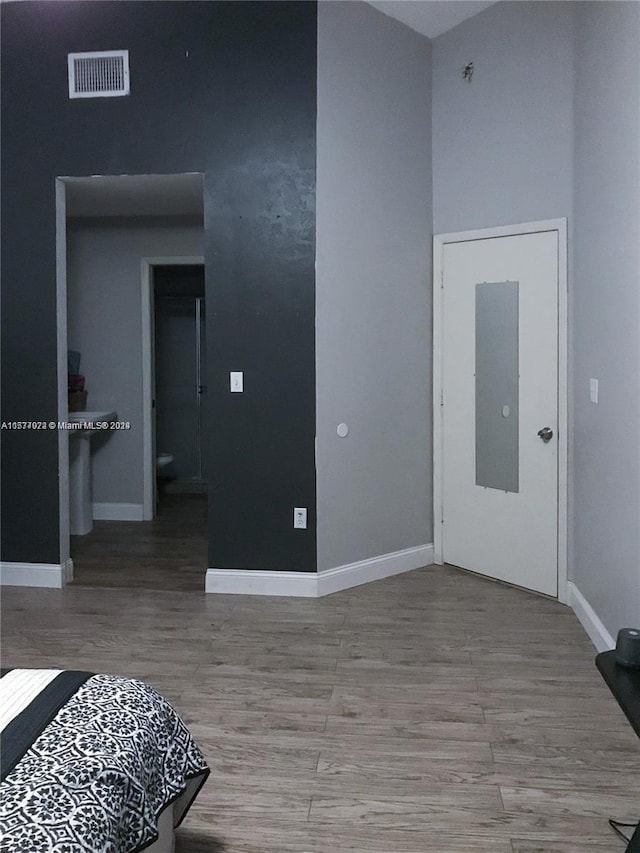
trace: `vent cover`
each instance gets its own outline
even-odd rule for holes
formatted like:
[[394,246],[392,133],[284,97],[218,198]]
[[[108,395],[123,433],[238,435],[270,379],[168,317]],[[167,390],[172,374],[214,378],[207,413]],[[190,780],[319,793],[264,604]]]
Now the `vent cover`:
[[75,53],[68,54],[69,98],[88,98],[121,96],[128,95],[130,91],[129,76],[129,58],[127,50]]

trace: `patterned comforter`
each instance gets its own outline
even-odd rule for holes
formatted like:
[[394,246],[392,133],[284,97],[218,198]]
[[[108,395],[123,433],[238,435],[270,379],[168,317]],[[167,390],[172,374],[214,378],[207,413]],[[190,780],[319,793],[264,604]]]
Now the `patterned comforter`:
[[0,709],[2,781],[0,787],[0,853],[133,853],[150,845],[158,836],[158,817],[169,804],[179,802],[176,824],[180,822],[209,772],[201,753],[181,719],[165,699],[145,683],[125,678],[74,671],[13,669],[0,673]]

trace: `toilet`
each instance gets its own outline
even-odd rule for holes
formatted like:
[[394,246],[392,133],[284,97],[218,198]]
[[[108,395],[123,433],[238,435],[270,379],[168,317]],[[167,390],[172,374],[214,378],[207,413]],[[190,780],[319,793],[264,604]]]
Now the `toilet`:
[[174,458],[173,454],[165,453],[161,453],[157,456],[156,463],[156,470],[159,474],[165,468],[173,462]]

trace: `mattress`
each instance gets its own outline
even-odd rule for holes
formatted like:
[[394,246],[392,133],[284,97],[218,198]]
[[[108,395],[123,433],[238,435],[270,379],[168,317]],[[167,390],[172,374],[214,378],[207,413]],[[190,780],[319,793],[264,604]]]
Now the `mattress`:
[[159,837],[159,822],[167,823],[167,810],[171,806],[171,823],[179,825],[209,773],[204,757],[177,713],[152,687],[140,681],[117,676],[67,670],[12,670],[0,670],[0,849],[1,853],[135,853],[152,845]]

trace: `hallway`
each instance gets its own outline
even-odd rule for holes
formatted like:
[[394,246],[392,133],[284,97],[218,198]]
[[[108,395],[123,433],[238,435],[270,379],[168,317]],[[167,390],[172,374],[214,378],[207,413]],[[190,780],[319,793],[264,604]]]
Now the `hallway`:
[[71,537],[71,550],[74,566],[73,586],[82,586],[203,592],[207,563],[207,494],[164,494],[159,503],[157,517],[151,522],[95,521],[91,534]]

